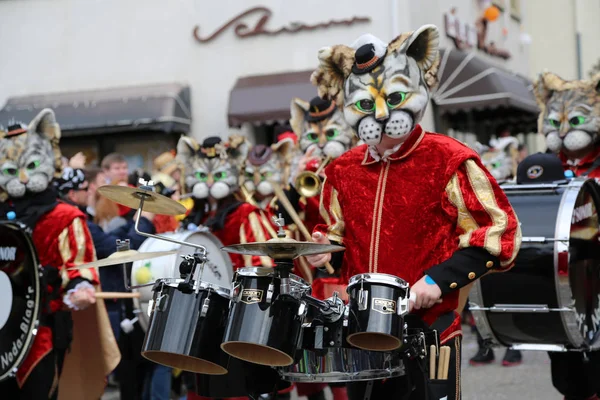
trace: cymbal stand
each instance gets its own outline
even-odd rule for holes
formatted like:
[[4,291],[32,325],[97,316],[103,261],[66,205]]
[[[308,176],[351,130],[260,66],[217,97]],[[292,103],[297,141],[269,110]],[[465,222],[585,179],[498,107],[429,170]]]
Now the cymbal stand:
[[[179,283],[178,288],[184,293],[192,293],[194,290],[194,277],[197,266],[200,265],[200,271],[198,281],[200,281],[203,273],[205,263],[207,260],[206,254],[200,253],[195,253],[191,255],[186,255],[182,256],[183,260],[179,267],[181,278],[185,278],[184,282]],[[197,292],[200,287],[196,287]]]
[[[126,268],[127,263],[122,263],[123,279],[124,285],[126,289],[130,291],[133,289],[154,285],[154,282],[138,285],[131,285],[131,281],[128,277],[127,266]],[[116,244],[117,252],[130,250],[130,240],[128,239],[123,240],[117,239]]]

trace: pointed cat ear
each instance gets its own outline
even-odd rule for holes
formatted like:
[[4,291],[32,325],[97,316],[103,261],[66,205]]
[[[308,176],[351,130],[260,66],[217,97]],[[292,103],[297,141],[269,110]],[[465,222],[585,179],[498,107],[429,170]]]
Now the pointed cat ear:
[[552,95],[554,91],[558,89],[564,85],[565,81],[557,75],[550,72],[543,72],[538,76],[538,80],[533,84],[533,90],[538,106],[542,109],[544,109],[545,105]]
[[319,66],[311,75],[311,81],[317,88],[319,97],[329,100],[333,100],[337,103],[339,107],[343,107],[343,90],[344,80],[351,74],[355,51],[353,48],[343,45],[337,45],[332,47],[324,47],[318,51]]
[[60,128],[56,120],[54,111],[47,108],[41,111],[30,123],[28,127],[28,134],[36,134],[51,143],[54,161],[55,177],[60,177],[62,169],[62,156],[59,145],[61,134]]
[[294,141],[290,138],[286,138],[270,146],[274,153],[278,153],[280,157],[286,161],[291,157],[294,146]]
[[595,90],[599,95],[600,93],[600,73],[596,73],[592,78],[592,83]]
[[289,121],[293,131],[299,138],[302,134],[302,127],[306,112],[308,111],[310,106],[309,102],[303,100],[299,98],[293,98],[291,103],[290,110],[291,117]]
[[250,148],[250,143],[246,139],[246,138],[240,135],[231,135],[228,142],[227,151],[230,161],[237,166],[241,167],[247,158]]
[[405,46],[406,50],[406,55],[416,60],[419,67],[424,71],[429,70],[434,64],[439,55],[438,51],[439,47],[440,36],[438,28],[433,25],[424,25],[412,33],[410,35],[406,40]]
[[182,136],[179,140],[177,146],[177,150],[176,159],[179,163],[184,164],[198,151],[199,147],[198,143],[192,138],[187,136]]

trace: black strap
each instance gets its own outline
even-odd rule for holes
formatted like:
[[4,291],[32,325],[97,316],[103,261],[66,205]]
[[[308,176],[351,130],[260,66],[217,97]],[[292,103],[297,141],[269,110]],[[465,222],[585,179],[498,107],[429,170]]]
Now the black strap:
[[600,167],[600,157],[596,158],[588,170],[581,175],[582,176],[588,176],[588,175],[599,167]]

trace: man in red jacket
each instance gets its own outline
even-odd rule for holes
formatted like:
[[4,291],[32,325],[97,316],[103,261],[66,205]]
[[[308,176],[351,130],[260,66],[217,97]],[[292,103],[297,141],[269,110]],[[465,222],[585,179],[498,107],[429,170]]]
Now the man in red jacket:
[[[590,80],[566,81],[554,74],[548,72],[541,74],[534,86],[534,91],[540,110],[538,122],[538,130],[545,135],[548,148],[559,156],[565,170],[572,171],[575,176],[587,176],[600,180],[600,73]],[[600,394],[600,354],[596,352],[565,352],[563,353],[550,353],[553,386],[568,400],[589,400],[598,399]]]
[[17,124],[10,126],[7,132],[1,132],[0,147],[3,159],[3,168],[0,172],[0,187],[5,200],[0,205],[0,219],[16,219],[32,229],[32,237],[42,268],[45,289],[39,328],[27,357],[19,367],[15,379],[0,383],[1,397],[9,399],[55,399],[58,395],[58,381],[66,352],[69,347],[72,324],[70,313],[62,311],[65,305],[70,310],[81,310],[95,303],[94,286],[99,284],[96,270],[88,269],[67,271],[68,268],[95,260],[95,252],[92,240],[85,221],[85,215],[75,207],[56,201],[57,195],[50,184],[56,173],[60,173],[61,165],[58,143],[60,131],[52,110],[46,109],[40,112],[28,126]]
[[[475,152],[452,138],[424,131],[419,124],[429,100],[429,90],[437,81],[439,31],[434,25],[426,25],[410,33],[404,33],[387,45],[371,35],[363,35],[350,47],[340,45],[319,50],[320,67],[312,74],[312,82],[318,86],[320,96],[333,99],[343,110],[346,119],[366,144],[354,148],[333,162],[326,170],[326,178],[321,198],[321,212],[326,224],[317,226],[313,239],[321,243],[338,242],[346,247],[342,264],[342,277],[346,279],[360,273],[385,273],[395,275],[405,280],[416,297],[411,310],[427,324],[440,332],[441,342],[451,348],[446,398],[460,399],[460,318],[456,311],[460,289],[489,272],[509,270],[519,249],[521,234],[516,216],[506,197]],[[373,383],[353,383],[348,385],[349,399],[362,399],[370,392],[371,398],[398,398],[406,389],[402,377]],[[423,399],[426,391],[421,379],[415,383],[409,399]],[[331,258],[331,254],[307,257],[312,264],[319,267]]]

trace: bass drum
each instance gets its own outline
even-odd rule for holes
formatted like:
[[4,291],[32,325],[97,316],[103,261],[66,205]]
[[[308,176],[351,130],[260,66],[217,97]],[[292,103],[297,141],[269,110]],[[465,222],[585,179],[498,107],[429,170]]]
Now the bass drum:
[[520,221],[523,235],[521,248],[513,268],[508,272],[490,274],[475,282],[470,297],[470,308],[482,337],[515,349],[560,351],[597,349],[600,343],[600,255],[598,207],[600,207],[599,187],[593,179],[578,178],[564,184],[520,185],[502,186]]
[[41,274],[38,258],[29,231],[23,225],[7,222],[0,222],[0,371],[0,381],[14,377],[17,370],[26,357],[34,340],[39,320],[41,292],[40,278]]
[[[182,260],[181,256],[193,254],[195,249],[191,247],[153,238],[149,238],[143,242],[138,251],[142,252],[170,251],[177,250],[177,254],[166,256],[144,261],[137,261],[133,263],[131,277],[132,286],[150,283],[162,278],[180,278],[179,267]],[[205,246],[207,251],[208,260],[205,264],[202,277],[202,281],[226,288],[230,288],[233,276],[233,267],[229,255],[219,249],[224,246],[215,236],[208,232],[200,231],[182,231],[161,235],[177,240]],[[153,296],[152,285],[132,290],[140,293],[140,298],[133,299],[135,307],[140,311],[137,316],[143,330],[147,331],[149,324],[148,308]],[[198,268],[194,279],[198,279],[200,272]]]

